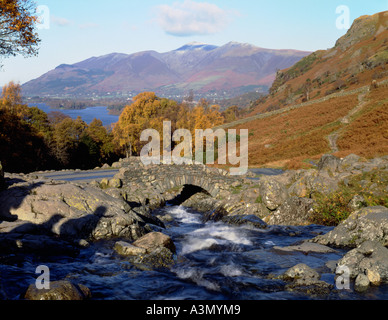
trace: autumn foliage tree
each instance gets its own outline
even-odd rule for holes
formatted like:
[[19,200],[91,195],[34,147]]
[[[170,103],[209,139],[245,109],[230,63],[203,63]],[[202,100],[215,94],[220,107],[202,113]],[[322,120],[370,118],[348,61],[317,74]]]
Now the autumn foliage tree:
[[36,11],[35,4],[30,0],[0,0],[0,56],[4,57],[13,56],[20,54],[24,56],[28,56],[35,55],[37,52],[40,40],[36,31],[36,25],[38,21],[38,17],[35,15]]
[[7,171],[13,171],[22,172],[33,171],[49,163],[48,148],[45,142],[45,133],[48,129],[45,117],[41,112],[34,108],[30,108],[22,102],[20,86],[12,82],[3,88],[0,100],[0,160]]
[[158,131],[162,139],[163,135],[163,121],[171,121],[171,129],[173,133],[177,129],[188,129],[194,137],[195,129],[209,129],[224,123],[224,120],[217,105],[209,106],[207,102],[202,101],[192,109],[184,103],[180,104],[172,100],[157,97],[155,93],[151,92],[144,92],[135,97],[133,103],[125,108],[113,130],[114,138],[117,145],[124,151],[131,151],[138,154],[141,149],[140,136],[142,132],[147,129],[154,129]]
[[21,89],[19,84],[11,82],[3,87],[2,94],[0,98],[0,160],[7,172],[28,172],[40,170],[72,168],[91,169],[104,163],[116,161],[118,157],[113,144],[113,135],[105,128],[100,120],[95,119],[88,125],[80,117],[74,120],[59,112],[51,112],[47,114],[36,107],[29,107],[22,103]]

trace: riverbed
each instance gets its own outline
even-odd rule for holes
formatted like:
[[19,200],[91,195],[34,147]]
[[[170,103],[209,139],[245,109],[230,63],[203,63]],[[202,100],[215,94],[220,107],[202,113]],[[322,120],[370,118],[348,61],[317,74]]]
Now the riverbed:
[[351,290],[337,290],[326,296],[312,296],[302,293],[286,291],[283,280],[275,280],[268,275],[280,275],[295,264],[304,263],[319,271],[324,281],[335,285],[334,275],[326,266],[326,262],[339,260],[346,252],[341,250],[334,253],[323,254],[313,253],[307,255],[299,252],[286,253],[274,249],[275,246],[288,246],[314,237],[318,234],[328,232],[331,228],[319,226],[296,227],[274,226],[264,229],[245,226],[235,226],[220,222],[203,222],[203,214],[181,206],[168,206],[153,212],[159,215],[170,215],[174,220],[166,224],[165,229],[153,225],[154,230],[170,235],[177,248],[174,265],[171,269],[145,270],[118,255],[113,249],[116,240],[96,242],[85,248],[75,257],[56,256],[52,257],[39,257],[32,255],[12,255],[0,257],[1,284],[9,299],[15,300],[22,299],[27,287],[34,282],[38,276],[35,272],[37,265],[45,265],[49,267],[51,281],[66,279],[87,286],[91,291],[93,300],[261,300],[286,299],[291,300],[320,299],[388,299],[387,285],[373,288],[366,294],[358,294]]

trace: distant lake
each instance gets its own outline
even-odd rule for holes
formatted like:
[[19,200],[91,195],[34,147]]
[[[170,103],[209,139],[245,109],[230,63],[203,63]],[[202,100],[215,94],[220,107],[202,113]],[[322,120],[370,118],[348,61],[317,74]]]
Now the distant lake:
[[54,111],[58,111],[64,114],[69,116],[73,119],[76,119],[79,115],[88,125],[92,122],[94,118],[100,119],[105,127],[107,125],[109,126],[114,123],[118,122],[120,116],[114,115],[110,115],[107,107],[105,106],[88,107],[88,108],[78,110],[62,109],[56,109],[51,107],[44,103],[29,103],[29,106],[32,107],[36,106],[41,110],[47,113]]

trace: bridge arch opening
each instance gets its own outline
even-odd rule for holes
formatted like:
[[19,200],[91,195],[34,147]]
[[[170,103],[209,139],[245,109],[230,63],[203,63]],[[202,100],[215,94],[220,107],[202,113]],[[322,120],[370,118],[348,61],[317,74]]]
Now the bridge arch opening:
[[203,188],[196,185],[188,184],[184,184],[183,187],[182,191],[174,198],[169,201],[168,200],[168,204],[175,205],[180,205],[187,200],[193,196],[199,193],[206,194],[204,195],[211,196],[211,194]]

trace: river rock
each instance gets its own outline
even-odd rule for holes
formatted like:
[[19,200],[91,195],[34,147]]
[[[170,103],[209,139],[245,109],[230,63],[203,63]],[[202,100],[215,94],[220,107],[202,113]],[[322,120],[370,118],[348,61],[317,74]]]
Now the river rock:
[[116,241],[114,248],[117,253],[123,256],[132,256],[143,255],[147,253],[147,250],[143,248],[138,247],[123,241],[118,241],[117,243]]
[[149,270],[157,268],[170,268],[175,263],[174,259],[174,255],[172,251],[165,247],[158,247],[149,253],[144,255],[140,255],[136,256],[133,262],[136,265],[141,269],[145,270]]
[[304,242],[298,245],[297,245],[282,247],[276,246],[272,248],[275,250],[286,252],[302,252],[306,254],[311,253],[334,253],[337,251],[329,247],[316,243]]
[[348,218],[327,234],[318,236],[311,241],[325,245],[331,245],[339,247],[350,247],[355,248],[365,241],[370,240],[379,242],[384,246],[388,245],[388,208],[380,206],[368,207],[358,210],[351,214]]
[[158,248],[166,248],[175,254],[176,250],[175,245],[170,237],[162,233],[158,232],[152,232],[145,235],[134,242],[133,245],[137,247],[145,249],[148,253],[152,252]]
[[40,231],[48,234],[75,239],[104,239],[119,236],[135,240],[151,230],[141,217],[134,212],[129,205],[122,200],[111,197],[99,189],[84,185],[80,185],[64,182],[56,182],[44,180],[20,180],[11,187],[0,193],[0,220],[10,221],[22,220],[39,226]]
[[360,293],[367,291],[369,288],[370,282],[368,278],[365,274],[359,274],[356,279],[355,281],[355,285],[354,287],[355,291],[359,292]]
[[320,295],[324,295],[328,294],[333,287],[332,285],[320,280],[320,274],[316,271],[305,264],[301,263],[287,270],[282,277],[284,281],[292,282],[286,285],[286,290],[293,291],[304,292],[308,294]]
[[312,280],[317,280],[321,279],[319,273],[305,264],[299,264],[292,267],[286,271],[283,275],[283,279],[286,280],[297,280],[302,279],[311,281]]
[[310,225],[311,223],[310,218],[314,212],[313,208],[314,202],[312,199],[306,198],[291,197],[291,198],[286,199],[284,203],[280,206],[273,212],[263,218],[263,221],[270,225],[286,225],[295,226]]
[[91,297],[91,293],[89,289],[85,286],[78,284],[73,284],[72,282],[63,280],[61,281],[56,281],[50,282],[50,289],[37,289],[35,284],[31,284],[28,289],[25,295],[25,300],[73,300],[71,301],[79,300],[83,300],[87,299]]
[[268,226],[265,222],[256,216],[254,215],[238,215],[234,216],[227,216],[222,218],[221,221],[225,222],[226,223],[239,226],[244,225],[248,225],[257,228],[262,229],[266,229]]
[[269,210],[276,210],[281,204],[287,200],[289,196],[287,190],[284,185],[283,185],[274,179],[266,178],[260,181],[259,192],[261,196],[263,202]]
[[377,286],[383,283],[388,283],[388,249],[376,241],[364,241],[361,245],[347,253],[337,264],[336,274],[341,274],[344,266],[348,268],[350,278],[355,280],[355,286],[357,291],[362,292],[368,289],[369,285],[373,285]]

